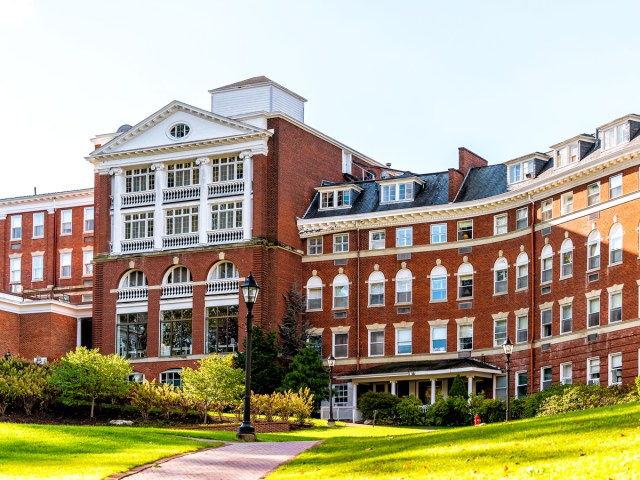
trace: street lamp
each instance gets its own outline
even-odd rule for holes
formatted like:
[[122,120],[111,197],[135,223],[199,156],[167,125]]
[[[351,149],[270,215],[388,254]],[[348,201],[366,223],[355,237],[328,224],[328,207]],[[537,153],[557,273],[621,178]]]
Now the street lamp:
[[250,409],[251,393],[250,379],[251,377],[251,343],[252,321],[253,319],[252,310],[257,298],[260,289],[251,272],[243,284],[242,283],[241,289],[248,311],[246,319],[245,378],[244,410],[242,423],[238,429],[236,439],[247,441],[255,441],[256,437],[254,428],[251,424],[251,413]]
[[513,351],[513,344],[508,337],[505,341],[502,346],[506,357],[506,421],[510,421],[510,398],[509,394],[510,376],[510,357]]
[[332,399],[333,395],[333,369],[335,365],[335,357],[331,353],[327,360],[329,368],[330,381],[329,402],[329,418],[327,424],[329,426],[335,426],[335,421],[333,417]]

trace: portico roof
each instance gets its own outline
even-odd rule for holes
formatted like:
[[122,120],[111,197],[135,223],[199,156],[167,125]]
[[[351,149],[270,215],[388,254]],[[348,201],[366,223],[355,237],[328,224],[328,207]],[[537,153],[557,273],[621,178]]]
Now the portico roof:
[[460,374],[464,375],[473,374],[480,376],[490,376],[501,373],[501,369],[494,365],[470,358],[457,358],[455,359],[429,360],[409,362],[393,363],[388,363],[369,368],[354,371],[336,376],[337,379],[358,381],[402,377],[414,377],[419,377],[426,378]]

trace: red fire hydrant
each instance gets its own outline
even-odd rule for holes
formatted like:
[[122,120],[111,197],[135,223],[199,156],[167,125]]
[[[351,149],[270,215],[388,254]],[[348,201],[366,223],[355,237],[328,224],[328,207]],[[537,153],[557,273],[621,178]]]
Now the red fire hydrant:
[[477,426],[481,423],[481,419],[479,415],[480,414],[476,414],[474,418],[474,425]]

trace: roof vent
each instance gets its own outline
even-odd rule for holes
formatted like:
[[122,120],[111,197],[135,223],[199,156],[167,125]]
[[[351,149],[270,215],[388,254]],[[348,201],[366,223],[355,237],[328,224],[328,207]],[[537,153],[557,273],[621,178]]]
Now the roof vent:
[[132,128],[132,126],[127,124],[123,124],[118,128],[116,133],[120,134],[128,131]]

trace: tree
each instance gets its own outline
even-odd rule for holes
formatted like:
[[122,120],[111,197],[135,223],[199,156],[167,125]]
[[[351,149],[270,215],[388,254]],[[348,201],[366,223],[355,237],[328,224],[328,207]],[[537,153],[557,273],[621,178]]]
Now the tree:
[[283,381],[282,390],[298,391],[302,389],[309,388],[311,394],[313,394],[317,408],[321,400],[328,398],[329,390],[329,375],[324,366],[319,352],[311,347],[307,347],[302,350],[302,352],[295,356]]
[[[283,372],[278,360],[278,349],[276,341],[276,335],[274,331],[265,334],[259,325],[252,329],[252,340],[251,355],[252,359],[251,378],[251,390],[258,394],[271,393],[282,384]],[[237,365],[244,373],[245,365],[245,354],[240,352],[237,356]]]
[[456,375],[456,376],[448,393],[448,397],[460,397],[464,399],[468,399],[468,394],[467,389],[460,375]]
[[50,369],[46,366],[42,366],[26,360],[17,355],[12,357],[0,360],[0,414],[4,414],[9,404],[13,404],[14,408],[18,403],[22,404],[26,414],[31,415],[33,408],[38,402],[44,406],[50,398],[52,393],[49,385]]
[[283,295],[285,302],[285,314],[279,327],[281,351],[281,357],[284,366],[287,370],[294,357],[303,351],[307,345],[308,332],[311,327],[311,323],[300,315],[306,310],[306,298],[293,285],[290,290]]
[[120,398],[125,397],[131,388],[128,378],[132,370],[128,360],[114,354],[104,356],[96,349],[90,350],[84,347],[79,347],[73,352],[69,352],[58,362],[53,364],[51,368],[53,375],[50,382],[61,390],[60,400],[67,405],[76,404],[81,400],[92,402],[90,417],[94,418],[94,410],[96,401],[103,399]]
[[244,375],[241,369],[233,367],[233,356],[226,356],[212,355],[199,360],[199,369],[184,368],[182,373],[183,387],[185,394],[193,399],[199,410],[203,415],[205,424],[207,420],[207,412],[211,407],[216,410],[221,418],[223,410],[228,406],[239,401],[244,393],[243,384]]

